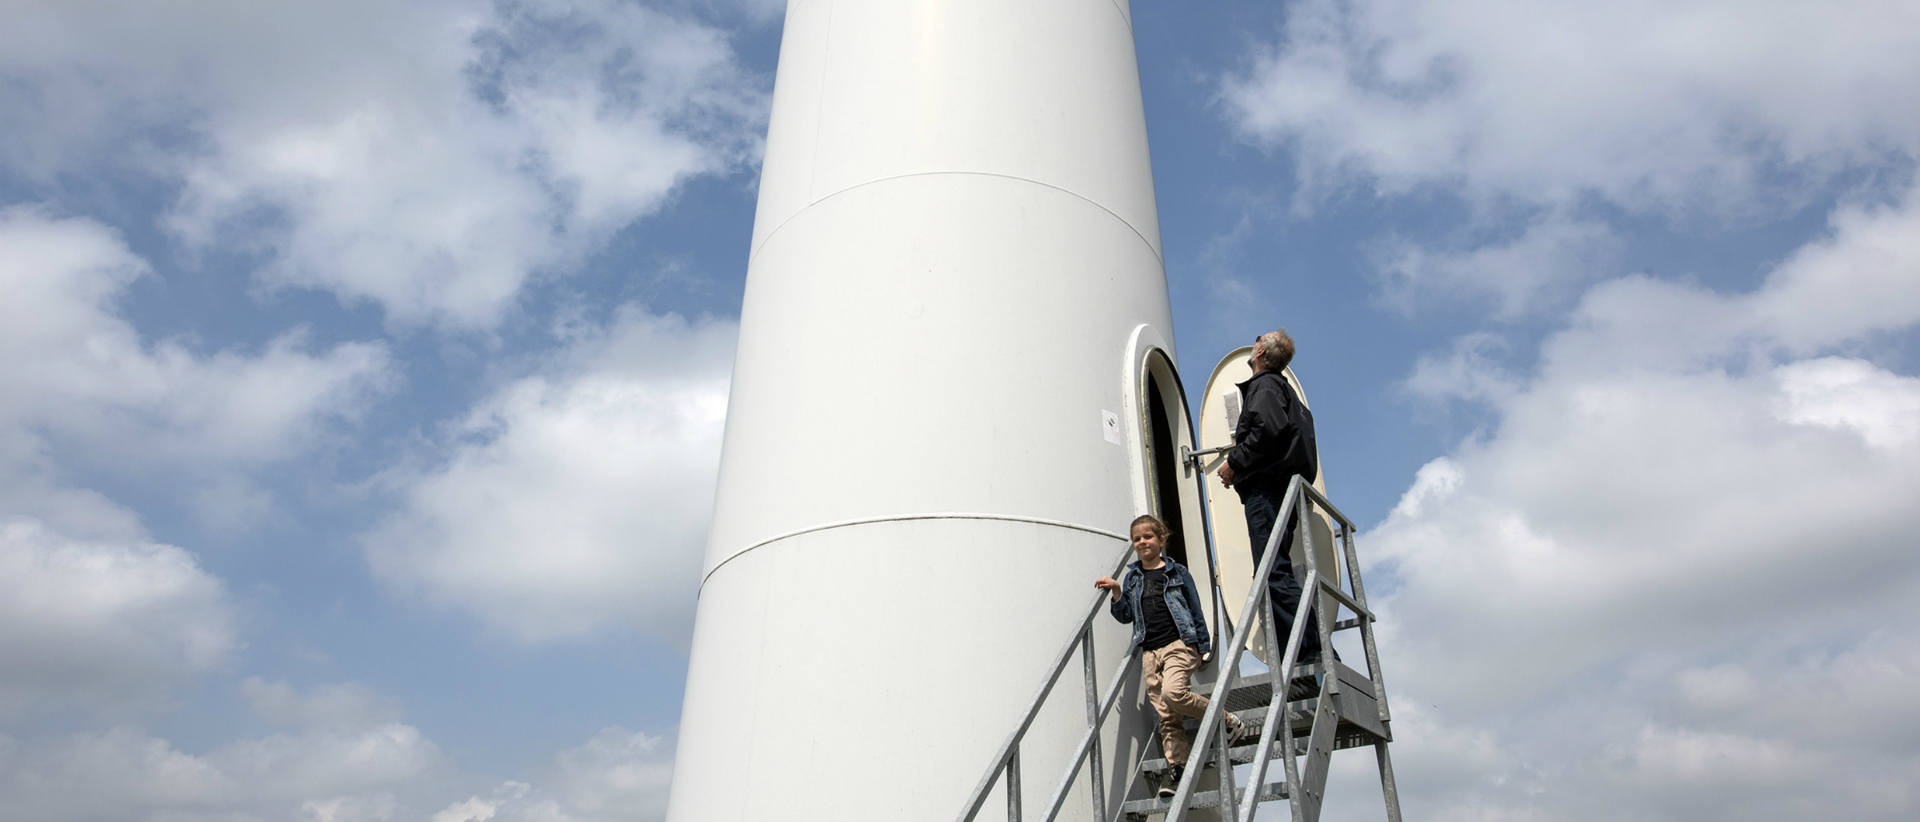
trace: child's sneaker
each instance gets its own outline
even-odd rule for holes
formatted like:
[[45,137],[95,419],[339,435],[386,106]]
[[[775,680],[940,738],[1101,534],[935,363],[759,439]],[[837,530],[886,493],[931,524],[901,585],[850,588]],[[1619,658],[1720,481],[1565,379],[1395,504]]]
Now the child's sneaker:
[[1226,713],[1226,719],[1228,727],[1227,744],[1231,747],[1253,741],[1258,735],[1260,729],[1242,720],[1236,715],[1232,713]]
[[1172,765],[1163,777],[1158,792],[1159,798],[1170,798],[1176,795],[1179,784],[1184,775],[1184,765]]

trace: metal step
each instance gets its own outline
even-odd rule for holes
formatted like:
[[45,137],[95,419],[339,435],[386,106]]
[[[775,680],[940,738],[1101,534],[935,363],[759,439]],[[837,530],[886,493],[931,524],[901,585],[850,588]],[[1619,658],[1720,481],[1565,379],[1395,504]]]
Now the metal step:
[[[1309,728],[1318,698],[1313,697],[1289,703],[1288,707],[1291,712],[1295,736],[1304,735],[1310,732]],[[1268,712],[1269,706],[1258,706],[1233,712],[1243,721],[1257,728],[1265,722]],[[1199,719],[1187,719],[1184,725],[1190,734],[1198,729]]]
[[[1122,807],[1122,812],[1131,817],[1142,818],[1152,815],[1165,814],[1172,809],[1172,798],[1154,798],[1126,802]],[[1220,792],[1217,790],[1197,791],[1188,799],[1187,808],[1205,808],[1220,806]],[[1259,795],[1257,802],[1264,802],[1288,798],[1285,782],[1277,782],[1265,785]]]
[[[1373,738],[1392,741],[1390,726],[1380,718],[1378,704],[1373,695],[1373,686],[1369,678],[1336,660],[1330,667],[1340,686],[1334,697],[1335,709],[1340,721],[1339,735],[1342,741],[1339,747],[1351,747],[1356,744],[1370,744]],[[1264,719],[1266,706],[1270,703],[1271,682],[1265,673],[1236,678],[1228,694],[1226,707],[1247,721],[1258,722]],[[1296,677],[1289,686],[1289,708],[1312,710],[1312,701],[1319,696],[1319,685],[1310,677]],[[1194,685],[1195,692],[1211,695],[1214,685]],[[1295,715],[1295,734],[1306,734],[1309,729],[1301,727],[1301,717]],[[1311,674],[1326,670],[1320,664],[1302,668]]]
[[[1255,758],[1255,750],[1258,746],[1257,741],[1253,743],[1236,747],[1229,750],[1231,761],[1236,765],[1251,763]],[[1164,773],[1168,767],[1166,758],[1162,757],[1142,761],[1141,772],[1148,774]],[[1296,755],[1304,755],[1307,749],[1307,739],[1304,735],[1295,738],[1294,750]],[[1285,750],[1277,740],[1270,752],[1270,759],[1278,759]],[[1213,766],[1210,759],[1207,766]]]
[[[1227,710],[1237,712],[1271,703],[1271,677],[1265,673],[1235,677],[1227,697]],[[1289,702],[1315,697],[1321,689],[1314,677],[1323,671],[1320,665],[1312,665],[1297,669],[1298,674],[1291,682],[1288,689]],[[1218,683],[1196,683],[1191,688],[1196,694],[1212,697]]]

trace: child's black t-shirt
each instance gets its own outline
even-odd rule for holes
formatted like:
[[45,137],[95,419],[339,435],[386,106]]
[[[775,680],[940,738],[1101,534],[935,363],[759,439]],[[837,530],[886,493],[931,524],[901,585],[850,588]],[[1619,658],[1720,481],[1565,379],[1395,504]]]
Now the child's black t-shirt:
[[1169,566],[1163,564],[1160,568],[1141,571],[1144,577],[1141,599],[1141,608],[1143,612],[1140,616],[1144,623],[1143,649],[1149,651],[1161,648],[1180,638],[1178,630],[1171,616],[1166,600],[1167,574]]

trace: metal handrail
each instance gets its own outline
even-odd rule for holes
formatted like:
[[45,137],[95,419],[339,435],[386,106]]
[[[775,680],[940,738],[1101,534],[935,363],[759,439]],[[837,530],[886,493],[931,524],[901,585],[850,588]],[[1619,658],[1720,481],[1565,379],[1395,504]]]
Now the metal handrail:
[[[1093,792],[1097,815],[1104,820],[1105,797],[1100,771],[1098,739],[1098,729],[1113,704],[1126,674],[1139,657],[1138,649],[1132,649],[1115,674],[1107,695],[1095,705],[1095,676],[1091,624],[1111,595],[1105,590],[1100,590],[1073,633],[1057,655],[1049,674],[1031,701],[1027,710],[1000,748],[958,817],[959,822],[972,822],[1002,773],[1008,776],[1009,822],[1021,820],[1018,751],[1020,742],[1036,718],[1077,647],[1084,647],[1084,654],[1089,707],[1089,730],[1079,746],[1066,778],[1061,781],[1049,806],[1045,822],[1052,822],[1064,800],[1066,792],[1090,750],[1094,761]],[[1109,576],[1118,575],[1134,554],[1130,545],[1122,553]]]
[[[1359,627],[1381,722],[1390,720],[1372,627],[1375,618],[1367,605],[1353,536],[1355,524],[1301,476],[1295,476],[1289,484],[1238,622],[1227,619],[1211,528],[1205,529],[1215,608],[1214,655],[1227,657],[1217,676],[1214,694],[1195,734],[1197,756],[1218,755],[1222,816],[1244,822],[1252,820],[1267,773],[1272,747],[1282,734],[1288,748],[1283,760],[1292,818],[1302,819],[1302,779],[1293,749],[1293,723],[1286,696],[1296,673],[1318,668],[1322,673],[1318,705],[1339,691],[1338,669],[1329,663],[1333,632]],[[972,822],[1002,775],[1007,777],[1008,822],[1023,819],[1019,746],[1075,652],[1082,651],[1089,724],[1065,772],[1052,791],[1043,822],[1054,822],[1083,766],[1092,763],[1091,789],[1096,821],[1108,820],[1099,735],[1129,672],[1142,656],[1137,648],[1130,648],[1103,696],[1096,697],[1097,684],[1091,624],[1111,595],[1103,589],[1095,596],[1014,730],[1008,735],[958,817],[958,822]],[[1286,524],[1297,519],[1302,527],[1307,571],[1301,599],[1283,653],[1274,630],[1265,630],[1272,700],[1263,721],[1252,775],[1241,796],[1234,786],[1232,762],[1222,715],[1256,617],[1269,609],[1270,592],[1265,582],[1277,561]],[[1351,596],[1318,568],[1315,532],[1304,515],[1318,507],[1340,524],[1335,539],[1343,550]],[[1166,822],[1183,822],[1203,767],[1188,767],[1169,806]],[[1298,664],[1309,608],[1315,615],[1324,656],[1318,665]],[[1391,822],[1399,822],[1397,792],[1384,745],[1376,747]],[[1121,573],[1134,553],[1129,545],[1115,564],[1112,576]],[[1208,453],[1183,450],[1182,460],[1195,465]],[[1334,624],[1331,620],[1343,605],[1357,617]],[[1329,615],[1324,595],[1336,603]],[[1220,642],[1230,630],[1231,642]]]
[[[1232,642],[1219,650],[1226,660],[1217,676],[1214,694],[1195,734],[1196,740],[1207,739],[1211,743],[1216,731],[1224,729],[1221,717],[1225,710],[1226,690],[1231,687],[1241,659],[1240,650],[1249,638],[1253,621],[1267,597],[1267,587],[1264,583],[1276,560],[1278,540],[1296,508],[1304,482],[1297,474],[1291,482],[1260,562],[1255,570],[1251,592],[1242,610]],[[1185,816],[1187,807],[1203,767],[1189,767],[1185,771],[1171,804],[1166,822],[1180,822]],[[1220,776],[1223,807],[1230,801],[1232,775],[1231,760],[1222,742]],[[1290,681],[1290,677],[1276,682],[1274,692],[1279,703],[1277,707],[1269,706],[1268,719],[1263,726],[1263,739],[1267,738],[1275,713],[1285,715],[1285,683]],[[1293,654],[1297,653],[1297,645],[1290,636],[1287,656],[1270,666],[1271,670],[1290,673]],[[1300,634],[1305,620],[1296,619],[1294,634]],[[1291,793],[1294,780],[1289,772],[1289,788]],[[1228,809],[1228,816],[1238,816],[1233,809]]]
[[[1331,653],[1332,626],[1320,593],[1326,593],[1356,612],[1355,626],[1362,629],[1376,699],[1385,720],[1385,695],[1371,629],[1373,616],[1366,606],[1353,540],[1354,523],[1298,474],[1291,481],[1257,570],[1232,641],[1219,650],[1228,657],[1218,676],[1216,689],[1195,735],[1198,740],[1221,736],[1219,753],[1222,803],[1225,815],[1246,822],[1252,819],[1276,736],[1283,728],[1289,749],[1284,757],[1288,796],[1295,820],[1301,818],[1301,782],[1292,748],[1292,719],[1286,707],[1288,689],[1297,668],[1309,607],[1314,610],[1322,647],[1320,700],[1325,700],[1339,688],[1335,669],[1325,663]],[[1270,594],[1265,582],[1278,558],[1278,544],[1304,498],[1338,521],[1350,578],[1356,583],[1353,597],[1340,590],[1337,581],[1325,578],[1317,565],[1313,529],[1304,516],[1299,518],[1305,538],[1303,548],[1308,574],[1283,655],[1277,647],[1274,631],[1266,630],[1272,696],[1254,759],[1253,773],[1239,802],[1232,801],[1232,764],[1224,739],[1225,692],[1233,683],[1255,617],[1266,609]],[[1165,822],[1182,822],[1202,768],[1188,768],[1171,803]],[[1392,791],[1390,769],[1383,768],[1383,786]]]
[[[1053,668],[1013,732],[1008,737],[964,806],[958,822],[973,822],[988,795],[1003,773],[1008,777],[1009,821],[1020,820],[1018,745],[1041,709],[1076,647],[1084,648],[1088,705],[1088,729],[1076,747],[1065,774],[1059,780],[1048,803],[1045,822],[1054,821],[1082,767],[1091,761],[1093,802],[1096,821],[1108,818],[1098,734],[1131,670],[1141,657],[1140,649],[1132,647],[1112,677],[1106,695],[1095,701],[1096,680],[1091,625],[1104,602],[1112,596],[1103,591],[1092,603],[1076,631],[1056,658]],[[1219,564],[1211,528],[1202,526],[1208,563],[1210,592],[1215,615],[1211,641],[1217,653],[1234,624],[1226,617],[1227,604],[1219,580]],[[1195,452],[1182,445],[1179,455],[1184,468],[1196,469],[1201,458],[1225,449]],[[1134,556],[1130,544],[1118,561],[1111,576],[1117,576]],[[1203,523],[1207,516],[1205,491],[1201,492]],[[1194,470],[1194,474],[1203,482],[1204,471]]]
[[[1091,758],[1093,769],[1091,782],[1096,819],[1105,819],[1105,795],[1100,762],[1098,733],[1105,718],[1117,699],[1120,689],[1127,679],[1127,673],[1141,655],[1136,647],[1129,651],[1128,657],[1112,679],[1106,693],[1095,711],[1090,703],[1089,727],[1076,748],[1067,771],[1058,782],[1048,805],[1045,820],[1052,821],[1059,812],[1083,763]],[[1093,689],[1091,646],[1087,645],[1089,691]]]

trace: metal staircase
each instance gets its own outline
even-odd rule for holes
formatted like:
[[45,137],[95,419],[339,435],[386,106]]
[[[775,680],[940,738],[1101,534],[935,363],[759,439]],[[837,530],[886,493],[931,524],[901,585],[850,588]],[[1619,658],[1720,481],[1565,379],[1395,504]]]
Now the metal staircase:
[[[1268,587],[1256,582],[1234,621],[1215,620],[1214,682],[1195,681],[1192,689],[1211,698],[1203,718],[1188,723],[1196,739],[1184,776],[1171,799],[1153,795],[1168,766],[1164,758],[1145,758],[1125,766],[1132,770],[1125,801],[1110,809],[1102,770],[1101,732],[1126,681],[1137,678],[1138,650],[1132,650],[1116,669],[1103,695],[1099,692],[1091,628],[1110,595],[1101,590],[1058,656],[1026,712],[997,753],[957,820],[974,822],[992,789],[1004,778],[1008,822],[1024,821],[1020,744],[1077,650],[1082,658],[1088,726],[1064,774],[1051,787],[1043,821],[1055,821],[1082,770],[1090,768],[1093,822],[1140,821],[1163,815],[1167,822],[1186,820],[1192,810],[1207,809],[1205,817],[1251,822],[1260,804],[1286,799],[1293,822],[1318,822],[1333,751],[1365,746],[1374,748],[1389,822],[1401,820],[1388,746],[1392,736],[1386,696],[1350,520],[1313,487],[1296,476],[1275,521],[1308,523],[1310,512],[1323,512],[1337,525],[1332,535],[1344,558],[1345,586],[1339,569],[1317,568],[1313,527],[1298,528],[1306,564],[1299,609],[1283,649],[1273,631],[1263,631],[1268,671],[1242,675],[1241,666],[1256,620],[1268,611]],[[1321,648],[1332,650],[1332,634],[1358,629],[1368,673],[1362,673],[1337,660],[1299,661],[1309,607],[1317,609]],[[1256,742],[1229,748],[1223,714],[1229,710],[1261,728]],[[1276,526],[1253,579],[1265,580],[1278,558],[1282,528]],[[1226,614],[1217,575],[1211,580],[1216,614]],[[1268,768],[1275,758],[1283,762],[1281,779],[1267,782]],[[1250,765],[1246,786],[1236,787],[1235,766]],[[1116,565],[1115,576],[1133,556],[1130,548]],[[1275,710],[1274,693],[1284,693],[1283,710]],[[1208,452],[1182,454],[1193,464]]]

